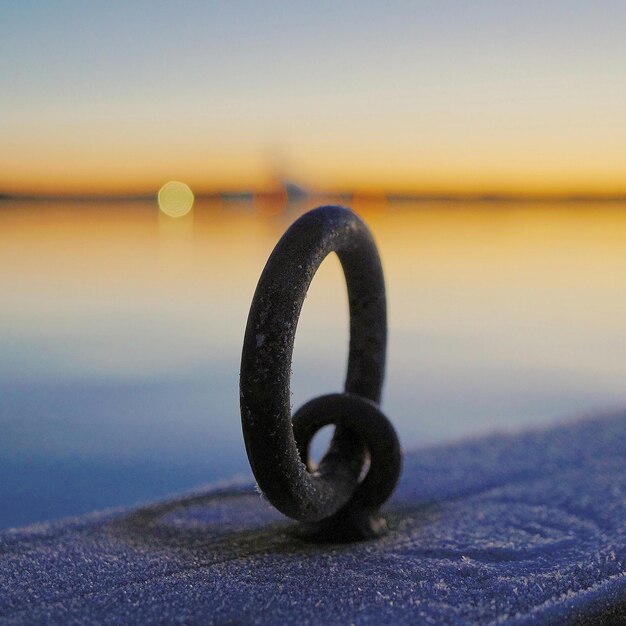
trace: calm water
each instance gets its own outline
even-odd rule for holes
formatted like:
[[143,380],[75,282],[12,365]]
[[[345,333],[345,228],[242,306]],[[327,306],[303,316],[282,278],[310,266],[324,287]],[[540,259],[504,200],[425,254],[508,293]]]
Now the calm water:
[[[0,316],[0,528],[146,500],[249,472],[240,432],[237,389],[240,348],[250,300],[266,258],[284,229],[307,205],[279,214],[250,203],[198,202],[191,216],[175,219],[158,214],[155,204],[0,203],[0,284],[3,301]],[[381,249],[388,285],[390,332],[388,376],[383,407],[396,425],[406,449],[496,431],[508,431],[545,424],[626,403],[626,205],[549,205],[394,204],[357,202],[353,206],[368,222]],[[345,288],[335,257],[324,262],[308,296],[299,326],[293,369],[293,402],[295,407],[314,395],[341,389],[348,336]]]

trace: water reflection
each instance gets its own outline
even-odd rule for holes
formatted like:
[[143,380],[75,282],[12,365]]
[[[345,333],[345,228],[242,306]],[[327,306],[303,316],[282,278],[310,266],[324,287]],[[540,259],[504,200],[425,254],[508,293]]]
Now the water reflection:
[[[154,203],[1,203],[0,208],[0,286],[4,295],[0,319],[0,473],[0,527],[154,498],[248,471],[239,427],[237,386],[240,349],[248,308],[257,278],[277,238],[297,214],[315,205],[308,198],[289,205],[287,212],[257,206],[248,199],[197,199],[192,213],[174,220],[158,212]],[[495,430],[511,430],[625,402],[626,351],[622,323],[626,300],[626,207],[617,205],[461,205],[373,202],[354,198],[354,207],[366,219],[378,241],[387,274],[390,316],[390,354],[384,405],[407,448]],[[294,363],[293,403],[297,406],[314,395],[341,389],[347,341],[347,303],[339,263],[332,257],[323,264],[306,301],[299,327]]]

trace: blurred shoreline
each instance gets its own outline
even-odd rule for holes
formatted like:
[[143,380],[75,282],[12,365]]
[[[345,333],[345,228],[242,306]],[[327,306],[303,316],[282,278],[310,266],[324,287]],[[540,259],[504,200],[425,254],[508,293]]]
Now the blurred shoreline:
[[[497,205],[502,203],[555,204],[584,203],[619,203],[626,202],[626,194],[566,194],[482,193],[420,193],[349,191],[308,191],[295,185],[271,191],[231,190],[216,192],[193,192],[196,200],[243,201],[259,200],[278,203],[307,199],[322,202],[336,201],[350,204],[353,200],[398,203],[476,203]],[[158,193],[154,191],[124,194],[26,194],[0,193],[0,202],[44,202],[96,203],[143,202],[155,200]]]

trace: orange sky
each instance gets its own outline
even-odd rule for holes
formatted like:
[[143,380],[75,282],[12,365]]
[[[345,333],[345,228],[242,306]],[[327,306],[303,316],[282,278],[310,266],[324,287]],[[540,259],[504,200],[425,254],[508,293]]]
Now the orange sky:
[[481,138],[468,135],[447,142],[440,138],[445,147],[439,146],[436,136],[422,138],[422,147],[407,142],[369,143],[338,136],[323,146],[312,137],[291,149],[287,168],[262,154],[253,141],[227,146],[227,141],[205,146],[199,141],[182,139],[179,148],[170,149],[168,139],[151,136],[131,142],[125,136],[103,137],[94,132],[71,142],[51,139],[44,141],[36,137],[17,145],[0,157],[0,192],[65,194],[82,193],[153,193],[169,179],[184,180],[196,193],[243,189],[269,189],[281,179],[288,179],[321,191],[333,190],[476,194],[487,193],[522,194],[568,194],[617,195],[626,193],[626,147],[605,145],[602,151],[586,140],[552,142],[541,150],[535,141],[504,142],[484,139],[480,150],[468,151],[463,145],[475,145]]
[[225,190],[267,189],[284,179],[321,191],[349,191],[474,194],[478,193],[626,195],[626,43],[623,34],[626,6],[613,3],[571,3],[560,0],[551,4],[502,2],[461,11],[462,3],[444,2],[425,5],[397,2],[389,6],[365,0],[359,7],[298,5],[287,10],[277,1],[261,7],[189,5],[184,13],[172,7],[141,3],[122,9],[91,3],[73,11],[26,2],[0,8],[0,21],[6,25],[0,68],[0,192],[28,194],[153,193],[168,179],[184,180],[197,193]]

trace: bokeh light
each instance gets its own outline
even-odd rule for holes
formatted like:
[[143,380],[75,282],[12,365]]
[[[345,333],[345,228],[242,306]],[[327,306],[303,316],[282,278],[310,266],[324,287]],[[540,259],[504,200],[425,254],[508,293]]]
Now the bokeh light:
[[161,211],[165,214],[171,217],[181,217],[189,213],[194,203],[194,195],[189,186],[184,183],[177,181],[170,181],[161,187],[158,193],[158,204]]

